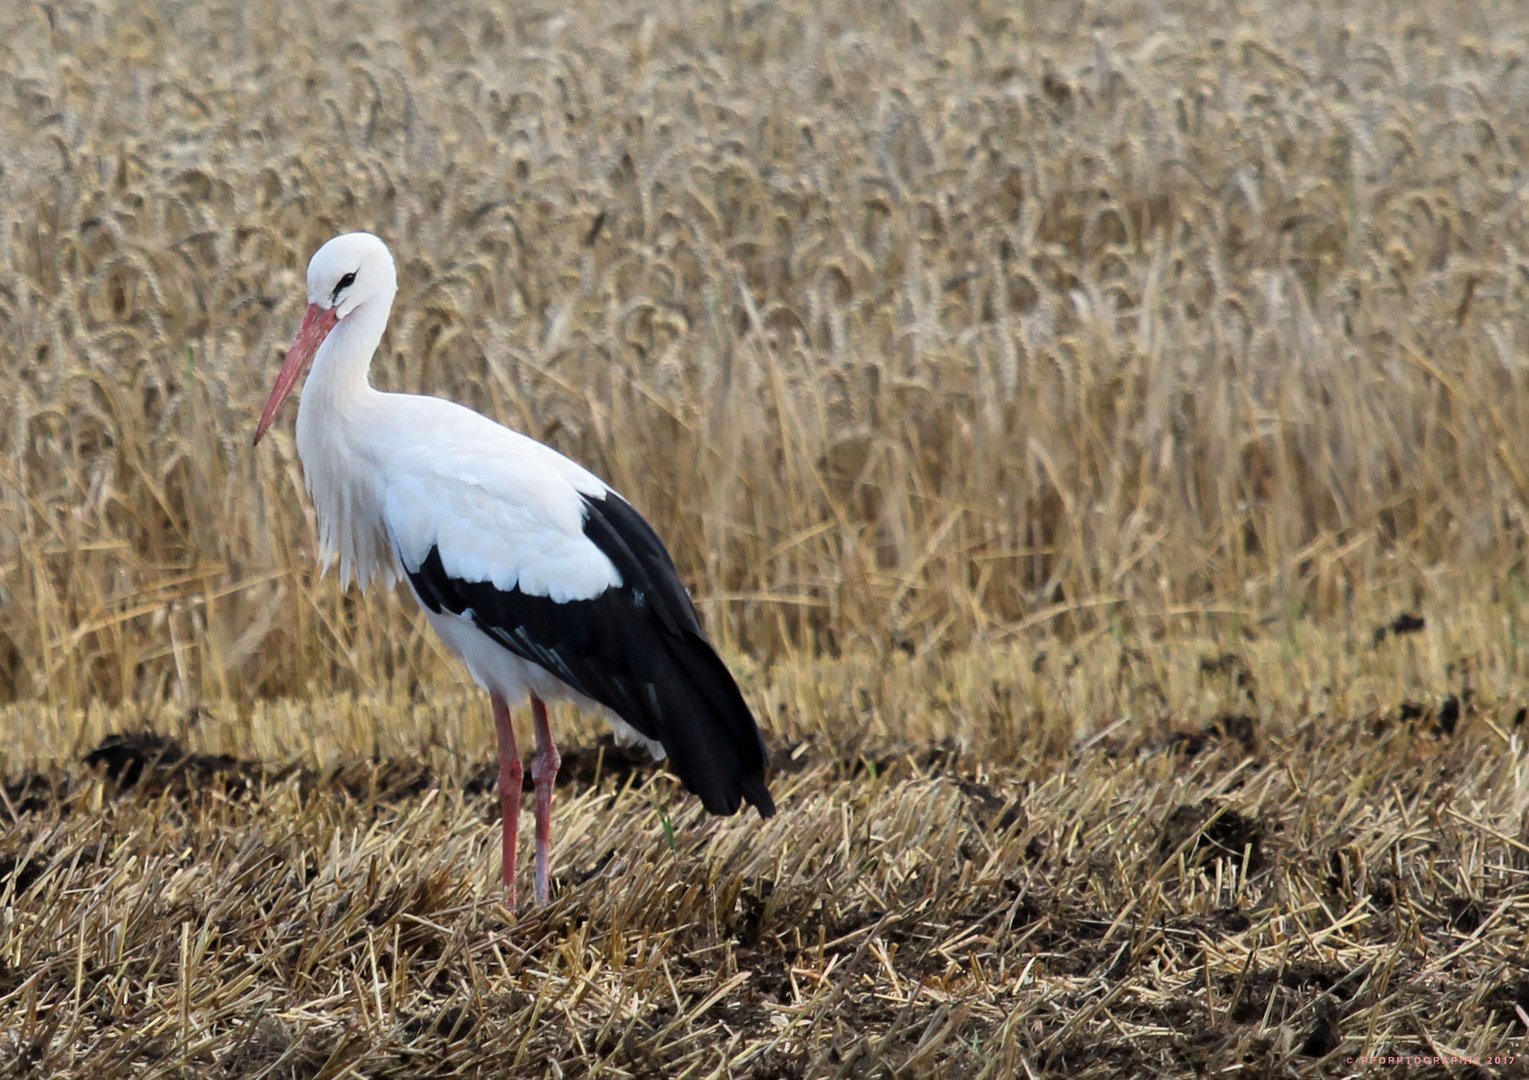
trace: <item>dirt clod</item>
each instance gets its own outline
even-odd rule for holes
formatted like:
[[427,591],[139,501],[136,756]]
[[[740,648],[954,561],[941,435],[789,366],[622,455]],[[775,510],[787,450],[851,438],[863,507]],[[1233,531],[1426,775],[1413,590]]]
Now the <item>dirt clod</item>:
[[1316,1019],[1302,1043],[1299,1053],[1308,1057],[1324,1057],[1337,1048],[1340,1042],[1338,1008],[1331,996],[1324,994],[1318,1000],[1315,1008]]
[[1461,703],[1460,698],[1454,695],[1449,695],[1443,702],[1437,711],[1435,718],[1435,732],[1440,735],[1446,737],[1454,735],[1461,715]]
[[1389,637],[1409,635],[1421,632],[1426,627],[1426,621],[1421,614],[1414,612],[1403,612],[1389,622],[1375,628],[1372,641],[1378,646]]
[[1170,857],[1182,849],[1189,866],[1202,866],[1216,859],[1230,860],[1234,866],[1241,866],[1245,859],[1249,872],[1259,870],[1263,865],[1263,832],[1255,822],[1236,811],[1207,800],[1196,804],[1177,807],[1164,822],[1159,848],[1162,857]]
[[172,789],[180,795],[217,785],[226,791],[242,790],[248,783],[259,778],[263,771],[258,764],[239,761],[228,755],[208,755],[188,752],[172,737],[139,731],[108,735],[81,759],[87,766],[100,769],[121,791],[141,787],[156,793]]

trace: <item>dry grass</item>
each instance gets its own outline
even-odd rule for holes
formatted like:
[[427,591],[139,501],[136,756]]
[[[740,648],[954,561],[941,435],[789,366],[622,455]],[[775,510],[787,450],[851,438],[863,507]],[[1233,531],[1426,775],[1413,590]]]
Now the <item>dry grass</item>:
[[[1330,6],[1316,0],[1038,4],[577,3],[482,11],[462,0],[313,6],[69,0],[0,14],[0,616],[0,774],[0,1017],[0,1067],[52,1075],[364,1075],[462,1072],[781,1075],[1324,1069],[1362,1052],[1498,1052],[1529,1029],[1529,984],[1509,970],[1529,925],[1521,635],[1529,464],[1529,287],[1523,163],[1529,128],[1529,32],[1512,0]],[[558,904],[511,925],[493,900],[486,711],[402,599],[344,597],[313,572],[313,537],[290,437],[249,452],[253,421],[299,311],[304,261],[334,231],[377,230],[400,255],[401,295],[376,380],[464,400],[586,461],[639,504],[670,542],[785,756],[776,821],[703,822],[665,780],[594,753],[595,729],[571,717]],[[171,734],[184,749],[115,782],[80,760],[111,732]],[[1375,642],[1374,627],[1415,608],[1424,630]]]

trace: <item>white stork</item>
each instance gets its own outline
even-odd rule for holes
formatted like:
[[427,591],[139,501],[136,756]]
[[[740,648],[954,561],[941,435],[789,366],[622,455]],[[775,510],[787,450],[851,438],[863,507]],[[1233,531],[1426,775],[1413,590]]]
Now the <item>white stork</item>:
[[548,902],[551,796],[559,761],[544,702],[563,699],[604,712],[621,742],[647,747],[656,761],[668,756],[682,782],[714,814],[733,814],[745,800],[767,818],[775,809],[764,779],[766,752],[761,733],[734,680],[712,647],[669,555],[655,532],[633,507],[592,473],[548,447],[446,399],[375,391],[367,377],[396,293],[395,263],[385,243],[369,233],[349,233],[323,244],[308,265],[308,309],[259,420],[254,439],[257,445],[304,371],[313,367],[302,393],[296,424],[297,445],[316,510],[325,565],[338,561],[342,587],[407,578],[432,625],[490,695],[498,740],[504,880],[511,909],[515,907],[518,822],[523,773],[509,709],[530,697],[537,747],[532,766],[536,811],[535,892],[538,905]]

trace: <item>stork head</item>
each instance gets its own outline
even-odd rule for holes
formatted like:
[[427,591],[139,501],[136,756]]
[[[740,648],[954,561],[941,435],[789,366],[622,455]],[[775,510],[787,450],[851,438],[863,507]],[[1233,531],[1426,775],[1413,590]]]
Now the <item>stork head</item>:
[[384,241],[369,233],[356,232],[340,235],[328,241],[311,258],[307,271],[308,303],[306,314],[278,375],[259,422],[253,441],[257,444],[269,428],[282,403],[288,397],[332,330],[375,302],[389,308],[396,289],[396,267]]

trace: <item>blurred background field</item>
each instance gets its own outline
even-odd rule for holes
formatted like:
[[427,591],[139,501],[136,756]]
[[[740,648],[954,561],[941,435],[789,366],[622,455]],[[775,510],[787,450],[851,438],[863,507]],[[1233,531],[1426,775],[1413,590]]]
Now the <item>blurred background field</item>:
[[757,657],[905,643],[925,653],[1027,626],[1065,634],[1118,623],[1152,633],[1310,614],[1345,619],[1357,596],[1512,583],[1521,573],[1529,434],[1524,173],[1529,78],[1514,4],[1382,5],[1337,15],[1314,3],[1225,10],[1212,33],[1191,5],[873,5],[851,16],[784,4],[514,6],[500,14],[451,2],[288,10],[282,6],[91,4],[25,5],[7,17],[0,360],[9,405],[0,440],[6,615],[0,635],[0,695],[59,703],[277,695],[435,671],[434,647],[389,605],[346,601],[311,572],[312,537],[290,439],[250,453],[251,424],[300,313],[307,256],[334,231],[365,227],[384,235],[401,257],[402,293],[376,381],[464,400],[589,463],[644,509],[673,546],[723,641]]
[[[409,1075],[409,1068],[790,1074],[1187,1068],[1209,1062],[1313,1070],[1363,1052],[1500,1049],[1529,1029],[1529,987],[1507,965],[1525,935],[1525,514],[1529,501],[1529,22],[1512,0],[1331,5],[1308,1],[804,4],[799,2],[183,4],[79,0],[0,9],[0,774],[0,1009],[22,1008],[0,1051],[52,1075],[91,1075],[132,1046],[136,1074]],[[580,459],[630,497],[666,538],[783,761],[781,818],[705,822],[653,770],[607,767],[593,722],[561,716],[567,744],[595,755],[566,789],[576,806],[560,899],[544,923],[499,926],[512,954],[484,967],[494,908],[488,710],[403,596],[347,596],[320,573],[288,415],[257,454],[248,446],[260,405],[302,311],[305,260],[330,234],[359,227],[380,233],[399,256],[400,297],[373,376],[383,388],[452,396]],[[176,741],[128,747],[132,768],[83,755],[129,730]],[[300,963],[283,951],[295,940],[332,942]],[[662,970],[676,953],[709,958],[688,974]],[[531,968],[566,988],[549,1005]]]

